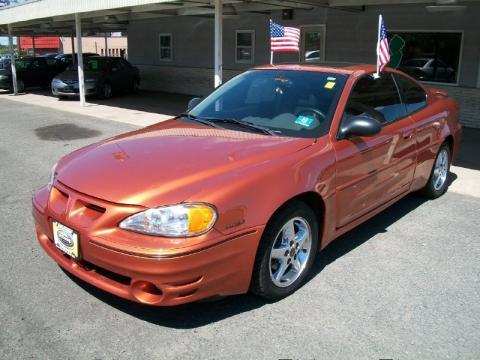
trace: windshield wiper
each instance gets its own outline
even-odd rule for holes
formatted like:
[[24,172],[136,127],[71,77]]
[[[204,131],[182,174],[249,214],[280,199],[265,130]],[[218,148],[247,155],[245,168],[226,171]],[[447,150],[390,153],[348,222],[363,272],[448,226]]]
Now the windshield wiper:
[[180,117],[185,117],[190,120],[195,121],[200,123],[211,127],[218,128],[213,122],[208,119],[200,118],[196,116],[187,113],[183,113],[177,116]]
[[272,136],[276,136],[276,133],[272,130],[268,128],[246,121],[239,120],[227,118],[212,118],[208,117],[210,118],[203,118],[209,121],[211,121],[215,123],[227,123],[234,124],[259,131],[264,134],[270,135]]

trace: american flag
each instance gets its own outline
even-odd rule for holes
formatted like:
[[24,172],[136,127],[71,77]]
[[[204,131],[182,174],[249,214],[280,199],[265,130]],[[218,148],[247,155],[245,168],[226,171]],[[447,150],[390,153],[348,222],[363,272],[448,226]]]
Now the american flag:
[[299,52],[300,29],[292,27],[285,27],[275,23],[270,19],[271,48],[271,52]]
[[379,34],[377,46],[377,73],[380,73],[389,62],[390,60],[390,52],[386,29],[385,26],[382,15],[380,15],[379,22]]

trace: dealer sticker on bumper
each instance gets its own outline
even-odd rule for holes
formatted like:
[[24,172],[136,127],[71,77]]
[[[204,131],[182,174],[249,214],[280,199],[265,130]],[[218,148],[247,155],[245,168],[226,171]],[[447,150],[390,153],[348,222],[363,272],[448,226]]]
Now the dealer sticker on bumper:
[[77,232],[70,228],[56,221],[53,221],[53,230],[54,242],[57,248],[73,258],[79,258],[79,237]]

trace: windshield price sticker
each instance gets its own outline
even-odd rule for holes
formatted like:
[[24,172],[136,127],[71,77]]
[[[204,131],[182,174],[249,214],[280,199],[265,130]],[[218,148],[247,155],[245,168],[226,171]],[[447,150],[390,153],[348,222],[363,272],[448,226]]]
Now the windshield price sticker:
[[325,84],[324,88],[329,89],[333,89],[335,86],[335,82],[331,81],[329,81]]
[[314,120],[315,119],[305,116],[298,116],[295,121],[295,123],[303,126],[310,127],[312,124]]

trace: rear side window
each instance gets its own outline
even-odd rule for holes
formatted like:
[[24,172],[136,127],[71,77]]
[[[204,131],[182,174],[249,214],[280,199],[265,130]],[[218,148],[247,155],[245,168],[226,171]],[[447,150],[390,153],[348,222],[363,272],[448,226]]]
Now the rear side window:
[[425,91],[418,85],[411,80],[401,75],[396,74],[395,77],[401,91],[403,99],[409,114],[414,112],[426,106],[427,102],[427,95]]
[[375,79],[372,74],[367,75],[358,80],[351,92],[345,111],[344,116],[357,116],[362,114],[371,116],[377,119],[383,124],[389,123],[406,116],[405,107],[401,100],[395,83],[390,72],[384,72],[379,78]]

